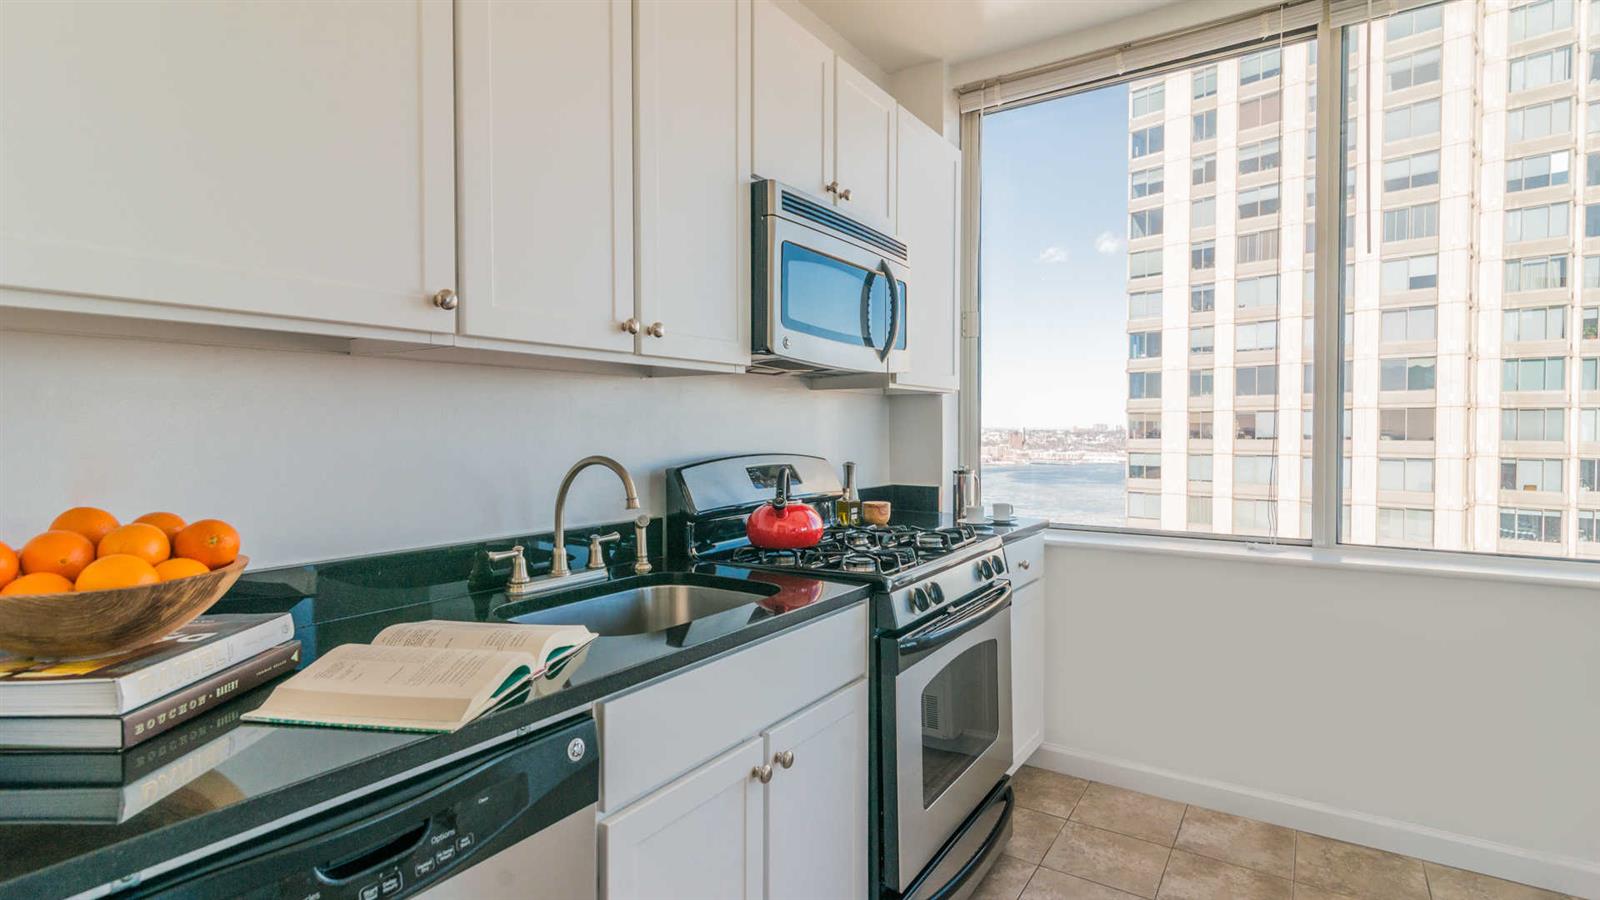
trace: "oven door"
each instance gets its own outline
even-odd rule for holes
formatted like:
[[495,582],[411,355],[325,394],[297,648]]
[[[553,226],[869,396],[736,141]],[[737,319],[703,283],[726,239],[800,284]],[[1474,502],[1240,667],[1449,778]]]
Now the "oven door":
[[766,339],[771,355],[834,371],[899,372],[909,367],[907,314],[909,269],[904,264],[835,235],[780,216],[766,216]]
[[954,607],[950,613],[894,639],[894,746],[887,754],[894,762],[895,867],[884,875],[898,877],[897,890],[909,885],[1005,777],[1012,755],[1011,708],[1011,585],[1003,581]]

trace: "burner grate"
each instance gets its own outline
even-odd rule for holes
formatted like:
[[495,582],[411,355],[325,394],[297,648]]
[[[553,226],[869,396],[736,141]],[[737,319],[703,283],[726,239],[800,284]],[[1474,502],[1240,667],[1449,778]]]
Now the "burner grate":
[[929,529],[908,525],[849,526],[829,528],[820,543],[812,548],[796,550],[766,550],[747,546],[734,550],[729,560],[735,563],[869,574],[894,575],[923,562],[938,558],[977,540],[976,532],[971,526],[959,525],[945,528]]

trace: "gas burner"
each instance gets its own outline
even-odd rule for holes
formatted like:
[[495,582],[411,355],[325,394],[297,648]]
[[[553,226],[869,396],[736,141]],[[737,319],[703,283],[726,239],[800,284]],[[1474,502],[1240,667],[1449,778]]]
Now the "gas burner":
[[874,556],[855,553],[848,553],[839,559],[837,567],[842,571],[864,573],[883,573],[882,560]]

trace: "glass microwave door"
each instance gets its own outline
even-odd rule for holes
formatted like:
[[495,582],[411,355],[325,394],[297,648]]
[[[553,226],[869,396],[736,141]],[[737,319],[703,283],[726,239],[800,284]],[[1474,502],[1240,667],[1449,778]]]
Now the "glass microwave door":
[[[794,243],[783,242],[781,254],[781,317],[786,328],[833,341],[858,346],[872,346],[863,331],[861,299],[864,282],[875,274],[872,270],[828,256]],[[887,328],[886,314],[881,327],[881,331]]]

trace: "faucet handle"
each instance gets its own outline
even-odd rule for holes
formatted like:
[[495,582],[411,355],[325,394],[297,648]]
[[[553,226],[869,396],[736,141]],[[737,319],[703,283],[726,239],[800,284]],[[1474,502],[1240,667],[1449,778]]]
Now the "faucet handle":
[[589,539],[589,558],[586,569],[602,569],[606,567],[602,557],[602,543],[619,541],[621,536],[616,532],[592,535]]
[[652,572],[652,564],[648,561],[647,532],[650,518],[647,514],[642,514],[634,520],[636,546],[635,551],[635,561],[633,565],[633,571],[635,575],[643,575]]
[[486,552],[487,559],[496,562],[504,561],[508,559],[512,560],[512,570],[506,585],[506,595],[511,596],[517,596],[526,592],[527,588],[532,582],[527,569],[527,564],[523,545],[517,545],[509,550]]

